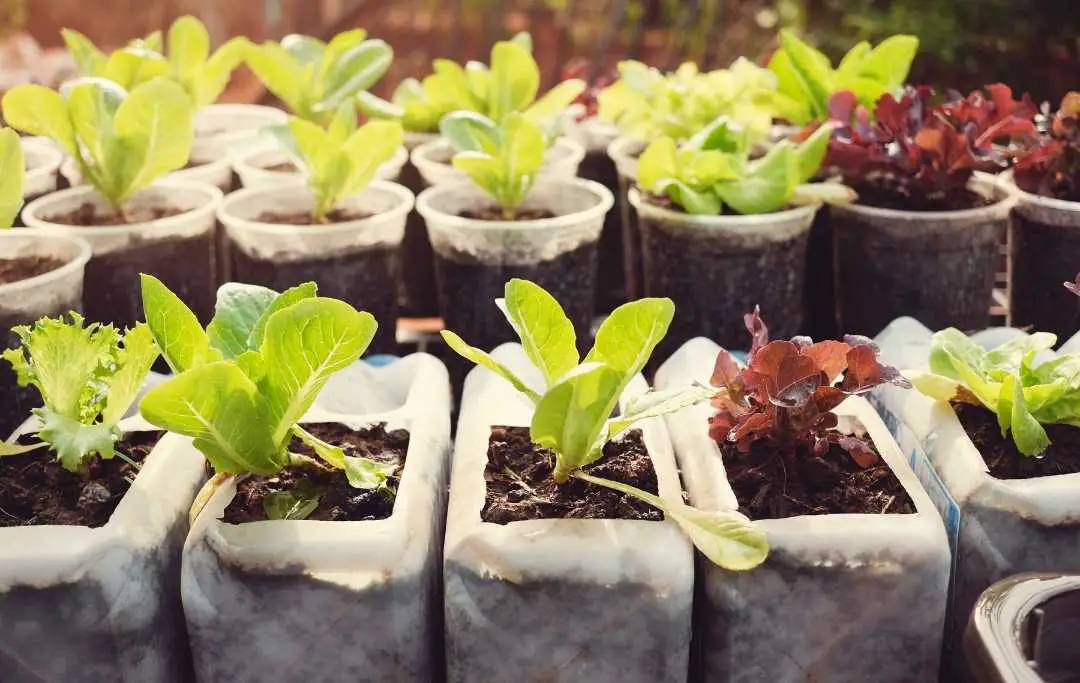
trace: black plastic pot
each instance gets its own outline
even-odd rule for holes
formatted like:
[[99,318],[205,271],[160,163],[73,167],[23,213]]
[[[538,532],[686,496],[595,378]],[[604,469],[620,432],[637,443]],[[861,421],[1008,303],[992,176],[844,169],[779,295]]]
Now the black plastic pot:
[[628,198],[630,190],[636,185],[638,158],[645,149],[645,143],[630,138],[619,137],[608,146],[608,154],[617,169],[618,188],[617,199],[622,240],[623,275],[627,300],[633,300],[644,296],[644,281],[641,240],[637,211]]
[[[439,307],[433,254],[423,218],[413,210],[408,215],[400,253],[401,268],[399,277],[400,285],[399,298],[402,314],[407,317],[433,317],[438,315]],[[417,168],[410,160],[402,169],[399,182],[415,194],[419,194],[426,186]],[[414,134],[406,135],[406,146],[410,151],[419,145],[435,139],[435,134]]]

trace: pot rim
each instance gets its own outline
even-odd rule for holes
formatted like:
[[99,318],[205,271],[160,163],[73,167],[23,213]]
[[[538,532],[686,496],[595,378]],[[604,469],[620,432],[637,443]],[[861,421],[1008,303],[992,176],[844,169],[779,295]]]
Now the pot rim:
[[55,240],[67,242],[75,247],[76,252],[74,257],[56,269],[28,278],[18,281],[0,284],[0,294],[13,294],[25,290],[38,288],[47,286],[54,281],[63,279],[77,271],[84,269],[92,255],[92,248],[89,242],[79,236],[53,233],[41,231],[33,228],[19,228],[11,231],[0,232],[0,244],[9,239],[41,238],[47,240]]
[[606,187],[594,181],[578,177],[569,178],[547,177],[538,181],[535,187],[558,185],[566,186],[571,185],[587,190],[593,194],[597,201],[595,205],[583,210],[549,218],[515,221],[496,221],[467,218],[430,206],[433,199],[446,194],[470,193],[489,198],[471,180],[430,186],[416,197],[416,210],[426,222],[432,220],[439,222],[443,228],[479,231],[494,231],[560,228],[585,222],[598,217],[602,217],[614,206],[614,196]]
[[743,215],[708,215],[690,214],[656,206],[644,200],[641,192],[636,186],[629,190],[628,196],[630,202],[642,217],[709,226],[720,226],[729,228],[752,227],[801,219],[816,214],[822,205],[817,203],[798,206],[771,213]]
[[955,221],[990,217],[1012,207],[1016,200],[1015,194],[1003,186],[998,176],[976,172],[968,183],[968,189],[987,198],[1000,194],[997,200],[986,206],[946,211],[914,211],[883,208],[860,205],[855,203],[835,205],[832,210],[882,218],[892,218],[904,221],[914,219],[933,221]]
[[[306,177],[306,173],[298,167],[292,171],[271,170],[258,164],[255,160],[264,155],[274,155],[279,156],[286,161],[293,162],[288,153],[281,145],[267,144],[254,147],[232,155],[231,162],[234,169],[239,173],[242,167],[243,173],[258,174],[265,174],[279,181],[283,181],[294,177],[300,179]],[[409,160],[409,149],[404,143],[397,148],[392,156],[378,168],[391,167],[400,170]]]
[[[413,165],[422,172],[426,169],[435,173],[448,170],[454,170],[451,162],[434,160],[428,157],[436,150],[452,149],[450,143],[446,138],[440,136],[418,145],[411,150],[410,159]],[[545,151],[545,156],[559,146],[567,156],[554,160],[545,160],[541,167],[540,174],[552,167],[580,165],[586,154],[585,146],[565,136],[556,139],[551,148]]]
[[1080,213],[1080,201],[1072,201],[1039,195],[1025,191],[1017,185],[1011,171],[999,176],[1001,186],[1025,203],[1067,213]]

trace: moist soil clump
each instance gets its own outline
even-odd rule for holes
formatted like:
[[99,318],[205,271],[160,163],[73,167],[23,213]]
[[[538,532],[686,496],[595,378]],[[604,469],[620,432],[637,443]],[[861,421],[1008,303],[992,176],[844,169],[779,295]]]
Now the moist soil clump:
[[786,458],[766,443],[758,441],[753,444],[748,454],[739,453],[734,444],[723,444],[721,448],[725,469],[739,504],[739,511],[754,520],[787,518],[796,516],[853,513],[880,514],[909,514],[915,512],[915,505],[899,480],[882,459],[872,468],[863,469],[841,448],[834,443],[823,457],[815,457],[801,448],[793,458]]
[[[54,453],[41,449],[0,459],[0,527],[55,525],[101,527],[107,523],[138,472],[137,468],[118,456],[107,460],[95,457],[89,459],[85,472],[73,473],[62,468]],[[115,446],[117,452],[123,454],[136,463],[142,463],[163,435],[161,431],[128,432]]]
[[[473,220],[492,221],[505,221],[508,219],[503,215],[502,208],[495,206],[487,206],[480,209],[472,210],[465,210],[460,212],[459,216]],[[540,220],[554,218],[555,214],[549,210],[543,209],[519,209],[511,220],[520,221]]]
[[327,223],[315,223],[310,212],[279,212],[267,211],[259,215],[256,220],[264,223],[288,225],[314,226],[320,226],[365,219],[371,217],[371,213],[346,209],[335,209],[327,213]]
[[1010,307],[1013,326],[1028,326],[1057,335],[1060,344],[1080,330],[1080,299],[1060,285],[1064,281],[1074,281],[1080,257],[1080,236],[1075,228],[1043,223],[1025,216],[1022,211],[1014,209],[1011,214],[1012,226],[1010,237],[1012,264]]
[[99,213],[97,205],[87,202],[67,212],[49,215],[45,220],[58,224],[79,227],[117,226],[163,219],[183,214],[185,210],[170,206],[150,207],[141,211],[138,216],[126,217],[118,213]]
[[982,456],[992,476],[1001,479],[1025,479],[1080,472],[1080,428],[1061,424],[1043,425],[1052,444],[1041,457],[1024,456],[1017,448],[1010,434],[1002,438],[996,415],[984,407],[955,401],[951,403],[963,428]]
[[[485,469],[486,493],[482,521],[502,524],[533,519],[618,519],[659,521],[665,517],[662,512],[628,495],[572,478],[566,484],[556,484],[552,476],[555,463],[554,452],[531,443],[528,428],[493,426],[489,440],[488,463]],[[631,485],[654,494],[658,493],[657,477],[640,431],[636,429],[628,432],[623,438],[607,443],[599,460],[583,468],[586,473]]]
[[[224,522],[235,524],[268,520],[263,504],[266,494],[295,490],[298,484],[312,485],[322,491],[318,506],[306,519],[326,521],[365,521],[386,519],[391,516],[409,444],[409,432],[400,429],[387,431],[385,422],[359,430],[353,430],[340,423],[305,425],[305,429],[324,441],[342,448],[347,456],[362,456],[383,463],[393,463],[398,467],[384,487],[377,490],[362,490],[351,487],[343,470],[317,465],[290,468],[272,477],[249,476],[238,484],[236,495],[225,511]],[[290,451],[308,456],[322,463],[310,448],[294,437],[289,447]]]
[[67,264],[64,260],[46,256],[28,256],[10,259],[0,258],[0,285],[17,282],[48,273]]

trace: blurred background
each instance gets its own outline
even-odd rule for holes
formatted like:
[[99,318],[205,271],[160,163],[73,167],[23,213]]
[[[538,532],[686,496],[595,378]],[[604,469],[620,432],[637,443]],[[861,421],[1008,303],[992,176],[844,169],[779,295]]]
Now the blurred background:
[[[519,30],[531,29],[546,83],[556,82],[567,65],[576,60],[591,74],[597,75],[628,56],[665,68],[691,58],[706,67],[725,66],[740,54],[763,61],[774,48],[777,29],[793,26],[835,58],[859,39],[877,40],[892,33],[913,33],[923,40],[912,74],[912,81],[967,91],[989,82],[1004,81],[1040,100],[1057,100],[1066,90],[1080,87],[1080,0],[0,0],[0,28],[3,37],[0,76],[6,84],[33,79],[48,82],[65,75],[64,56],[60,50],[60,27],[74,27],[103,47],[118,47],[131,38],[167,27],[174,18],[187,13],[199,15],[217,41],[241,33],[258,40],[299,32],[326,38],[345,28],[360,26],[391,44],[397,53],[392,71],[380,84],[385,96],[402,77],[425,75],[433,57],[484,58],[491,42]],[[266,95],[252,77],[239,73],[224,100],[252,102],[266,101]]]

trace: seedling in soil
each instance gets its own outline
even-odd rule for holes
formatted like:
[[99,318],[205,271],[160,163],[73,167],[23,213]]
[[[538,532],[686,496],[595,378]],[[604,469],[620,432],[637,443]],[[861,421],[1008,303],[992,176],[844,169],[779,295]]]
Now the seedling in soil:
[[375,85],[388,70],[393,58],[392,48],[382,40],[368,39],[366,30],[354,29],[339,34],[327,43],[312,37],[294,34],[285,37],[280,43],[272,40],[247,48],[246,62],[263,84],[289,108],[294,115],[323,127],[328,127],[342,104],[350,103],[363,109],[384,110],[391,105],[367,91]]
[[135,39],[122,48],[107,54],[101,50],[83,34],[70,28],[63,28],[61,34],[70,54],[84,77],[103,78],[116,83],[126,90],[130,90],[154,78],[168,73],[169,65],[162,54],[163,50],[162,36],[160,31],[156,31],[141,39]]
[[182,87],[164,77],[157,77],[128,91],[115,83],[99,78],[80,78],[65,84],[59,92],[39,85],[20,85],[8,91],[2,101],[4,119],[13,127],[23,132],[52,138],[76,161],[80,174],[111,206],[118,215],[125,218],[124,204],[135,193],[150,186],[163,175],[184,167],[188,161],[193,138],[193,105]]
[[[378,325],[373,317],[338,300],[318,297],[315,283],[306,283],[280,293],[257,286],[229,282],[219,289],[214,318],[204,331],[189,308],[157,279],[142,274],[142,294],[147,323],[176,377],[150,390],[139,405],[144,418],[155,426],[194,438],[194,445],[220,475],[207,485],[212,489],[227,475],[274,475],[292,467],[333,468],[344,472],[352,488],[371,490],[383,486],[396,467],[365,458],[346,455],[344,451],[315,437],[298,424],[332,375],[359,359],[372,339]],[[320,490],[301,486],[291,492],[267,498],[264,507],[270,519],[304,519],[318,507]],[[315,451],[317,459],[288,451],[293,436]]]
[[0,128],[0,228],[11,228],[23,202],[23,193],[25,182],[25,159],[23,149],[18,134],[9,128]]
[[1057,341],[1055,334],[1039,332],[1019,338],[990,351],[985,350],[954,327],[935,333],[932,338],[928,372],[910,373],[911,381],[919,391],[937,400],[954,401],[983,406],[995,414],[1003,437],[1010,433],[1017,449],[1026,456],[1039,456],[1051,445],[1043,424],[1080,425],[1080,354],[1060,354],[1039,364],[1035,356],[1054,347]]
[[866,40],[859,42],[849,50],[835,69],[826,55],[805,43],[789,30],[781,30],[780,35],[780,46],[769,61],[769,68],[777,77],[779,91],[785,98],[777,101],[778,114],[795,125],[803,126],[813,121],[826,121],[830,114],[830,99],[834,94],[844,91],[852,93],[859,104],[871,110],[885,94],[897,94],[905,82],[919,46],[919,39],[910,35],[897,35],[887,38],[873,48]]
[[775,212],[795,203],[853,201],[854,195],[848,188],[835,183],[807,183],[819,170],[829,142],[830,129],[822,126],[799,145],[786,140],[777,143],[763,158],[750,159],[750,142],[745,130],[730,120],[720,119],[679,147],[673,138],[663,137],[651,143],[639,159],[638,178],[640,186],[654,197],[663,198],[690,214],[718,215],[726,210],[741,214],[757,214]]
[[553,477],[557,483],[566,483],[571,477],[627,494],[655,507],[674,519],[700,550],[715,563],[728,569],[749,569],[763,562],[768,552],[765,534],[735,511],[706,512],[649,493],[623,483],[593,476],[581,470],[601,457],[604,445],[641,420],[660,416],[703,401],[716,392],[701,386],[646,394],[632,401],[619,416],[612,417],[624,388],[643,367],[669,327],[675,309],[670,299],[643,299],[620,306],[600,325],[593,348],[581,362],[572,324],[554,297],[530,281],[512,279],[506,284],[505,297],[497,302],[519,337],[526,354],[544,377],[545,389],[537,391],[484,351],[470,346],[452,331],[442,331],[443,338],[456,353],[504,378],[536,406],[529,431],[533,443],[556,453]]
[[847,335],[843,341],[828,340],[814,343],[809,337],[770,341],[767,327],[757,309],[743,318],[753,340],[747,364],[741,367],[729,351],[723,349],[718,356],[710,383],[720,391],[712,401],[718,412],[710,419],[710,435],[718,444],[734,444],[739,452],[748,453],[755,442],[762,441],[790,460],[800,453],[823,456],[833,443],[843,448],[860,467],[867,468],[875,466],[879,457],[864,440],[837,432],[838,418],[832,411],[849,396],[862,395],[883,384],[911,387],[909,383],[896,369],[878,362],[878,348],[866,337]]
[[328,214],[344,199],[362,192],[375,178],[379,168],[391,158],[404,141],[400,123],[389,121],[371,121],[358,128],[355,107],[350,101],[340,107],[327,130],[298,116],[291,116],[287,124],[270,128],[298,167],[306,172],[307,182],[315,197],[312,219],[314,223],[328,223]]
[[1030,150],[1024,152],[1016,163],[1014,171],[1015,181],[1020,188],[1030,193],[1069,201],[1080,202],[1080,92],[1070,92],[1063,99],[1057,112],[1051,118],[1047,112],[1039,117],[1040,131],[1039,143]]
[[55,453],[63,468],[72,472],[82,471],[88,458],[96,456],[108,460],[115,456],[114,445],[123,435],[117,425],[130,408],[159,352],[149,328],[141,323],[122,334],[111,325],[87,324],[79,314],[71,313],[68,320],[44,318],[31,325],[12,328],[21,343],[21,347],[5,350],[2,355],[16,373],[20,386],[34,386],[40,394],[44,407],[34,409],[33,414],[38,420],[36,435],[39,441],[28,445],[0,444],[0,455],[15,455],[46,446]]

